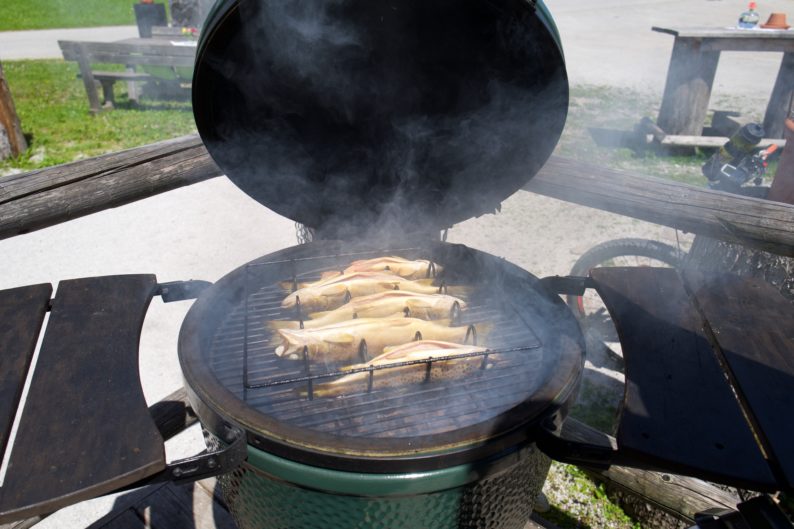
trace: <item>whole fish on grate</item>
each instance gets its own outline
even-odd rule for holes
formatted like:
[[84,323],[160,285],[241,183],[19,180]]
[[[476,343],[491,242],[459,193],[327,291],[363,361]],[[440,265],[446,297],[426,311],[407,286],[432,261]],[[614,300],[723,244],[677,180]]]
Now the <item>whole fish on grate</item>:
[[297,360],[302,359],[304,347],[310,359],[316,361],[337,362],[360,360],[363,353],[372,356],[381,354],[386,347],[404,344],[417,339],[441,340],[450,342],[463,343],[467,338],[468,326],[450,327],[448,319],[432,322],[397,314],[387,318],[360,318],[315,329],[278,329],[274,342],[276,356]]
[[[383,272],[354,272],[335,275],[326,275],[318,281],[302,285],[283,300],[281,307],[285,309],[295,308],[299,303],[302,308],[309,311],[318,311],[331,310],[340,306],[353,298],[387,291],[396,290],[425,294],[431,294],[438,293],[440,287],[433,285],[433,279],[410,280],[391,274]],[[451,287],[447,290],[451,294],[465,293],[465,287]]]
[[411,260],[395,256],[381,257],[370,259],[353,261],[344,271],[345,273],[360,272],[384,272],[393,274],[408,279],[417,279],[433,277],[442,271],[442,267],[428,260],[421,259]]
[[[453,296],[441,294],[424,294],[399,290],[390,290],[374,294],[353,298],[342,306],[330,311],[313,313],[309,314],[310,320],[303,321],[303,329],[313,329],[358,318],[376,318],[389,317],[402,312],[404,316],[428,320],[450,319],[454,321],[460,316],[460,312],[466,308],[466,302],[459,298]],[[301,329],[301,321],[271,321],[267,324],[273,333],[279,329]]]
[[[423,340],[386,348],[383,353],[370,361],[346,367],[342,370],[352,370],[373,367],[380,367],[414,361],[421,361],[415,364],[394,366],[384,369],[352,373],[327,383],[320,384],[314,388],[313,393],[315,397],[333,397],[367,390],[371,383],[373,388],[398,387],[441,379],[447,380],[463,378],[485,366],[489,366],[492,359],[485,365],[482,357],[471,353],[483,353],[488,349],[482,346],[466,345],[435,340]],[[428,371],[428,364],[422,360],[462,356],[461,358],[449,358],[445,360],[434,361]],[[299,389],[302,394],[306,393],[306,389]]]

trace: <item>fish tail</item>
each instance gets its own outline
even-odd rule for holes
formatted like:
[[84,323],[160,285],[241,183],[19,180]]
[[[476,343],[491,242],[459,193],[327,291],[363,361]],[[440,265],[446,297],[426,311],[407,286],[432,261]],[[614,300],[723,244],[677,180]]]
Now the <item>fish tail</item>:
[[[329,397],[336,396],[336,393],[333,388],[325,387],[321,385],[313,388],[312,394],[314,398],[325,398]],[[302,384],[294,390],[297,395],[302,398],[308,398],[308,387],[306,384]]]
[[443,288],[441,293],[445,294],[465,300],[469,297],[473,289],[469,286],[464,286],[455,285],[449,286]]
[[298,329],[299,327],[298,322],[287,320],[271,320],[266,323],[269,330],[272,334],[276,334],[278,330],[283,329]]

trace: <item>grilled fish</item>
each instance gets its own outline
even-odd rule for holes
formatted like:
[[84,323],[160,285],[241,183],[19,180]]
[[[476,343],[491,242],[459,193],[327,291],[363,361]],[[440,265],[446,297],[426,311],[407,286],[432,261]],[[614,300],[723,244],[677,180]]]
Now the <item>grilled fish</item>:
[[[389,257],[382,257],[365,260],[359,260],[352,262],[343,272],[348,273],[363,271],[391,273],[407,279],[418,279],[431,277],[441,272],[442,267],[427,260],[410,260],[394,256]],[[430,273],[434,270],[435,274]]]
[[[304,321],[304,329],[312,329],[351,320],[355,318],[377,318],[390,316],[400,313],[405,316],[428,320],[435,320],[447,318],[456,319],[458,312],[466,307],[466,303],[461,299],[449,295],[437,294],[423,294],[398,290],[391,290],[355,298],[338,308],[330,311],[313,313],[309,315],[311,319]],[[301,328],[299,321],[272,321],[267,323],[273,332],[280,328],[293,329]]]
[[281,308],[288,309],[296,307],[298,298],[304,310],[317,311],[331,310],[340,306],[354,297],[359,297],[386,291],[397,290],[425,294],[438,293],[438,287],[432,285],[432,279],[425,279],[414,281],[408,280],[388,273],[372,272],[352,272],[324,278],[300,288],[286,297],[281,304]]
[[[346,367],[345,370],[350,370],[433,358],[450,357],[486,351],[485,347],[459,344],[433,340],[422,340],[398,346],[385,348],[384,353],[367,362]],[[372,370],[373,388],[396,387],[423,383],[428,379],[426,363]],[[313,395],[320,397],[331,397],[368,390],[370,372],[358,372],[345,375],[333,381],[317,385]],[[478,355],[469,357],[433,362],[430,369],[430,380],[463,378],[483,365],[483,357]],[[304,395],[306,390],[300,390]]]
[[279,329],[274,343],[276,356],[297,360],[301,359],[305,347],[310,359],[315,361],[338,362],[359,360],[363,341],[369,356],[376,356],[382,353],[386,347],[407,343],[415,339],[441,340],[461,343],[466,339],[467,326],[449,327],[449,320],[442,320],[431,322],[415,318],[406,318],[401,313],[388,318],[361,318],[314,329]]

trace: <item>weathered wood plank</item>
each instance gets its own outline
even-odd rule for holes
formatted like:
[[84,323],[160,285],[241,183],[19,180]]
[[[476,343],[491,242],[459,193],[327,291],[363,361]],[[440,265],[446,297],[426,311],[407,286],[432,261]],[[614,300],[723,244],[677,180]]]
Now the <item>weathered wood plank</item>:
[[0,178],[0,239],[39,229],[106,209],[119,206],[163,192],[221,175],[220,171],[207,153],[198,136],[189,136],[24,174]]
[[523,188],[528,191],[686,231],[733,242],[787,256],[794,256],[794,206],[721,192],[639,174],[605,168],[560,157],[552,157],[533,180]]
[[[146,407],[138,373],[138,344],[144,317],[156,285],[154,275],[131,275],[67,280],[59,284],[12,450],[4,485],[0,490],[0,520],[7,521],[44,513],[130,485],[165,468],[163,441]],[[87,387],[94,391],[87,393],[79,389]]]
[[779,482],[794,491],[794,452],[792,448],[794,441],[794,307],[771,286],[759,279],[747,279],[727,274],[705,274],[698,270],[688,269],[682,273],[687,285],[709,325],[715,342],[715,349],[724,363],[724,369],[728,372],[735,391],[745,408],[745,414],[754,426],[756,437],[762,445]]
[[[693,522],[695,514],[713,507],[722,507],[734,509],[740,498],[699,479],[672,474],[630,468],[613,465],[607,470],[603,470],[583,467],[588,474],[597,479],[643,500],[684,521]],[[605,434],[569,417],[564,424],[564,437],[582,442],[599,443]]]
[[[673,135],[665,135],[659,142],[660,145],[666,147],[688,147],[711,148],[721,148],[729,139],[728,137],[712,136],[695,136]],[[765,138],[758,144],[763,146],[776,145],[782,148],[786,146],[786,140],[777,138]],[[647,143],[652,143],[653,136]]]
[[703,321],[676,270],[667,268],[618,268],[596,268],[590,272],[596,289],[608,308],[619,334],[625,360],[626,390],[617,438],[620,453],[625,455],[618,463],[652,469],[668,469],[682,474],[756,490],[777,490],[776,481],[755,440],[712,349],[709,337],[703,330]]
[[[794,206],[724,193],[640,174],[610,169],[561,157],[553,156],[524,189],[555,198],[628,216],[694,233],[743,244],[782,255],[794,256]],[[199,138],[193,135],[28,173],[0,178],[0,239],[32,231],[218,176],[223,174],[209,156]]]
[[766,135],[773,138],[783,138],[785,125],[784,124],[785,120],[788,116],[794,94],[794,52],[784,54],[772,93],[765,114],[763,125]]
[[[11,92],[6,81],[2,65],[0,63],[0,130],[4,129],[6,138],[11,156],[18,156],[26,150],[28,146],[25,138],[23,134],[19,118],[16,111]],[[0,148],[0,159],[6,158],[5,154]]]
[[696,39],[686,39],[676,38],[671,58],[661,106],[656,124],[668,134],[701,136],[708,108],[713,83],[721,52],[703,49],[702,42]]
[[0,291],[0,458],[5,451],[27,375],[44,318],[49,304],[52,288],[50,284],[35,285]]
[[694,514],[716,507],[734,509],[741,499],[704,481],[674,474],[646,471],[617,466],[613,466],[604,471],[584,469],[591,477],[616,489],[632,495],[653,506],[685,522],[694,522]]
[[735,41],[756,41],[760,40],[769,41],[794,41],[794,34],[786,30],[775,30],[749,31],[737,28],[720,27],[710,26],[675,27],[664,27],[652,26],[652,31],[664,33],[683,38],[695,38],[699,39],[720,38],[729,38]]

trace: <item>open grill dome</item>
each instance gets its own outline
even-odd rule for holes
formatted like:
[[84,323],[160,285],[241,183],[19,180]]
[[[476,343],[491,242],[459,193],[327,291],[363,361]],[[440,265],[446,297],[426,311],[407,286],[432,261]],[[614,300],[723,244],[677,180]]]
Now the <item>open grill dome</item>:
[[193,82],[193,106],[198,130],[210,154],[231,180],[252,197],[278,213],[340,239],[361,234],[369,224],[412,232],[441,228],[497,209],[502,201],[523,186],[541,168],[557,143],[567,115],[568,85],[562,53],[553,23],[541,4],[509,0],[454,0],[394,2],[383,0],[358,0],[282,2],[235,0],[219,3],[201,33]]
[[[532,275],[498,258],[458,245],[436,243],[418,248],[391,249],[374,252],[351,248],[350,243],[324,241],[298,246],[258,259],[228,274],[202,296],[187,315],[180,337],[179,351],[182,367],[202,422],[211,430],[225,422],[240,424],[248,433],[252,445],[283,457],[330,468],[379,472],[421,470],[476,460],[533,438],[533,426],[568,402],[579,379],[584,353],[576,320],[557,296],[545,292]],[[322,272],[342,269],[353,260],[382,255],[430,259],[444,268],[435,281],[440,285],[465,285],[471,289],[457,325],[488,328],[478,339],[487,352],[482,355],[482,369],[460,380],[436,374],[440,363],[427,362],[428,381],[396,387],[359,386],[343,396],[310,398],[310,387],[338,377],[339,365],[281,359],[274,352],[267,321],[294,318],[296,312],[280,308],[285,295],[284,282],[318,279]]]

